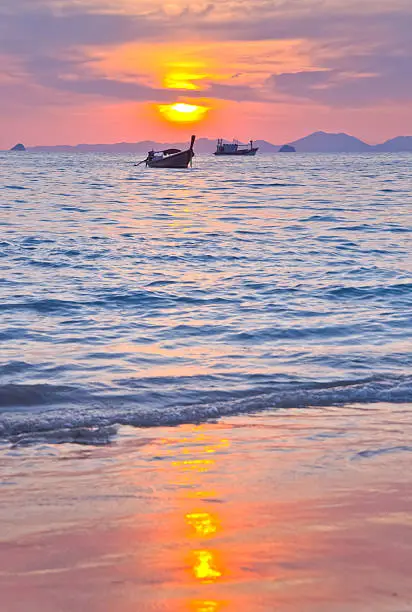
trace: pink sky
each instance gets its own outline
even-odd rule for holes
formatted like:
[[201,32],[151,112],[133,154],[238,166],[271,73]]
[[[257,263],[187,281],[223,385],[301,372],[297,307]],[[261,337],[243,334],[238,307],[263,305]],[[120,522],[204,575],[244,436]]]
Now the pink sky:
[[[412,132],[412,3],[408,0],[365,0],[361,3],[341,0],[221,0],[213,2],[175,0],[171,2],[136,0],[1,0],[0,13],[0,148],[7,148],[20,141],[28,145],[93,143],[125,141],[185,139],[194,129],[199,136],[250,139],[263,138],[277,144],[293,140],[315,130],[345,131],[373,143]],[[185,116],[175,112],[168,121],[159,109],[178,102],[206,108],[197,124],[176,122]]]

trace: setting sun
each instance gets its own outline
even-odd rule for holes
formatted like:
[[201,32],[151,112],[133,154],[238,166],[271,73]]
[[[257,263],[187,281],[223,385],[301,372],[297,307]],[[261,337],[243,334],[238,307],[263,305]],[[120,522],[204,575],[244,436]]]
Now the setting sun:
[[192,123],[197,122],[203,119],[207,113],[209,109],[208,107],[183,103],[174,103],[176,104],[164,105],[158,105],[158,108],[161,114],[170,122],[183,123]]

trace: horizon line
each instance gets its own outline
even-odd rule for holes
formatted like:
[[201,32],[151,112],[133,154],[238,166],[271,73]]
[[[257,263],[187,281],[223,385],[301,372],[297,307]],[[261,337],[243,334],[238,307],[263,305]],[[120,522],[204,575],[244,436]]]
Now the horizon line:
[[[282,146],[288,144],[292,144],[298,141],[311,136],[323,134],[333,136],[345,135],[354,138],[371,147],[378,146],[397,138],[412,138],[412,135],[398,134],[387,139],[381,142],[377,142],[373,144],[354,135],[346,132],[327,132],[323,130],[317,130],[304,136],[292,140],[286,141],[281,144],[272,142],[263,138],[253,138],[244,143],[242,140],[234,138],[222,138],[228,142],[232,142],[236,140],[240,143],[245,144],[251,140],[255,142],[262,141],[272,146]],[[173,142],[185,142],[185,140],[171,139],[167,140],[146,139],[138,141],[129,141],[97,142],[93,143],[89,142],[79,142],[76,144],[69,144],[65,143],[59,144],[45,144],[25,145],[21,140],[14,145],[19,144],[24,144],[25,148],[29,149],[45,147],[69,147],[74,148],[84,146],[97,146],[132,145],[142,144],[146,142],[162,144],[167,144]],[[221,137],[199,136],[197,140],[217,141]],[[2,152],[10,151],[10,148],[2,150]]]

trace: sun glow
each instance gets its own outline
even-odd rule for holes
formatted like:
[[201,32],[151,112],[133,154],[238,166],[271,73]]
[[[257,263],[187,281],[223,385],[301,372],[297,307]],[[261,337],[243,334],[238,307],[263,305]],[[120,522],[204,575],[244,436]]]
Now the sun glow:
[[163,82],[163,86],[169,89],[176,89],[199,90],[200,86],[195,81],[201,81],[208,76],[204,74],[198,74],[186,72],[174,72],[166,75]]
[[158,108],[163,117],[167,120],[174,123],[194,123],[203,119],[206,115],[209,109],[208,107],[183,103],[174,103],[176,104],[164,105],[158,105]]
[[218,612],[219,608],[221,607],[219,602],[210,600],[212,601],[196,601],[192,602],[192,606],[193,612]]

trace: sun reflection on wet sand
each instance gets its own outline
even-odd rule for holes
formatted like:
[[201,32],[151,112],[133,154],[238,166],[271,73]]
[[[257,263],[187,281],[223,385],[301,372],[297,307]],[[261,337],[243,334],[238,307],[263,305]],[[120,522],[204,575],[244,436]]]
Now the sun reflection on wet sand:
[[[188,551],[185,562],[188,570],[187,574],[189,582],[194,580],[197,584],[195,599],[189,598],[187,609],[200,612],[216,612],[223,608],[217,599],[210,597],[210,587],[218,582],[225,581],[224,552],[221,545],[224,528],[224,524],[215,504],[213,512],[209,511],[210,499],[223,496],[223,491],[214,490],[210,491],[204,486],[211,474],[222,471],[225,455],[230,447],[228,439],[212,436],[205,426],[197,426],[192,430],[193,435],[186,438],[185,443],[180,449],[181,459],[176,459],[171,462],[171,466],[177,473],[177,479],[181,484],[184,482],[183,494],[178,504],[191,509],[182,513],[182,517],[188,529],[185,533],[185,538]],[[204,600],[198,597],[205,588]],[[196,507],[192,508],[195,501]]]
[[186,515],[187,523],[193,527],[196,533],[200,536],[209,536],[216,533],[218,529],[217,519],[207,512],[194,512]]
[[209,550],[202,550],[194,552],[195,561],[193,567],[193,573],[197,579],[205,583],[212,583],[222,576],[222,572],[217,569],[217,564],[214,553]]
[[[85,451],[71,448],[62,451],[65,462],[48,456],[39,463],[31,461],[10,477],[19,484],[10,486],[0,502],[0,517],[7,532],[5,554],[0,555],[0,583],[3,607],[17,612],[70,612],[84,608],[94,612],[151,612],[264,612],[287,609],[291,612],[360,612],[371,609],[392,612],[394,601],[406,609],[412,595],[410,584],[411,547],[406,538],[410,528],[411,487],[408,478],[408,456],[403,453],[356,459],[342,463],[348,443],[340,434],[352,424],[351,435],[355,447],[365,449],[365,420],[389,437],[394,424],[388,422],[388,406],[364,410],[354,429],[352,409],[291,411],[270,416],[236,417],[227,422],[148,431],[123,430],[120,444],[87,452],[87,462],[83,461]],[[18,510],[15,537],[4,519],[12,498]],[[406,439],[410,437],[410,426],[406,416],[402,424]],[[38,492],[47,503],[38,514]]]

